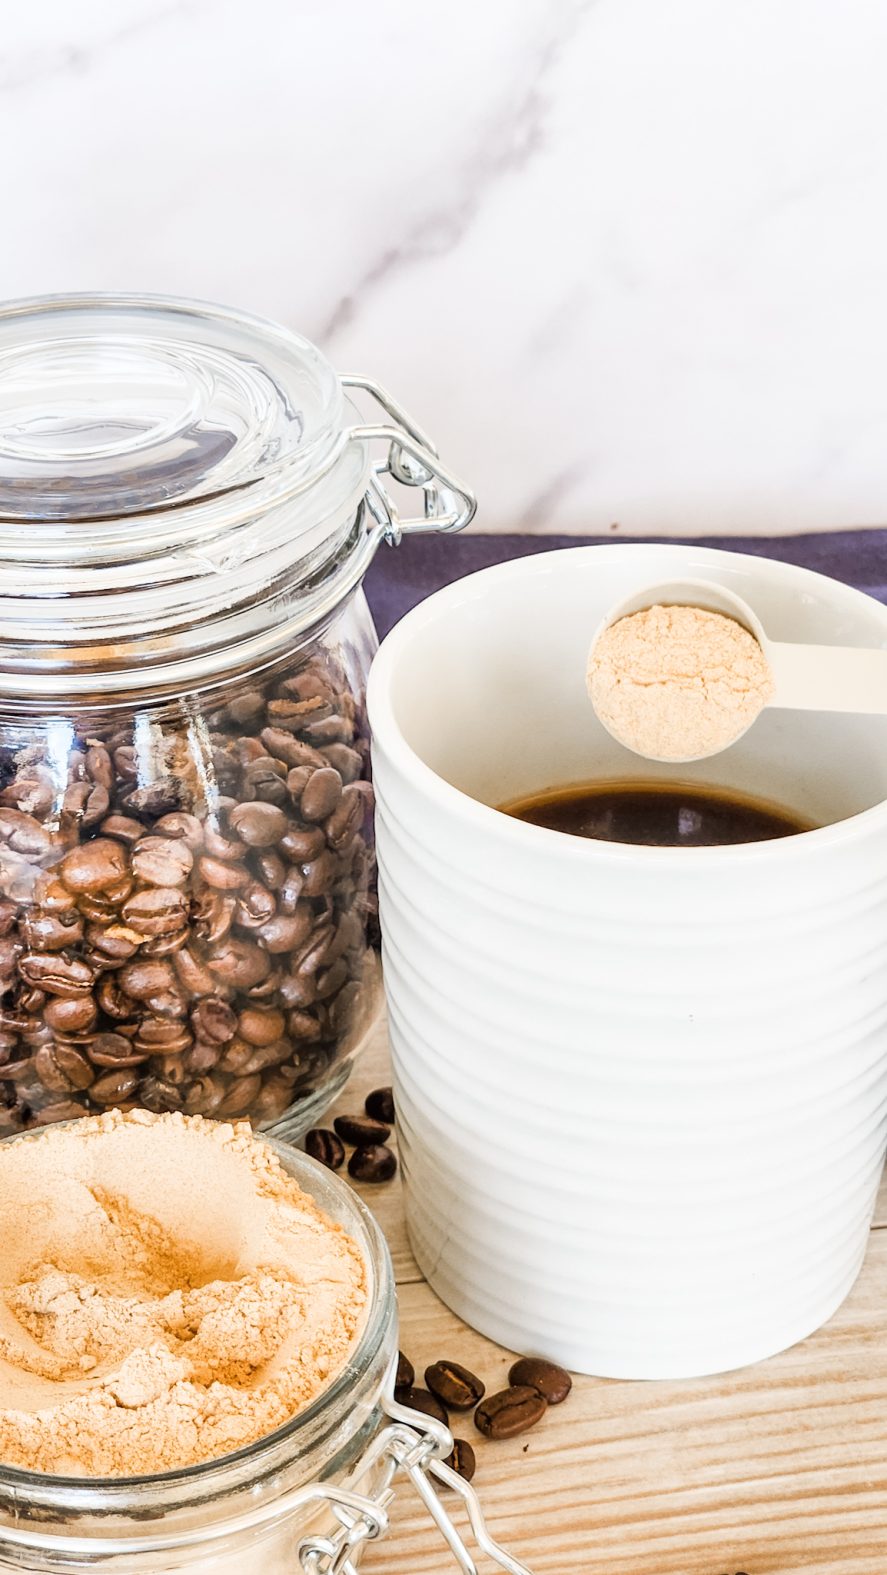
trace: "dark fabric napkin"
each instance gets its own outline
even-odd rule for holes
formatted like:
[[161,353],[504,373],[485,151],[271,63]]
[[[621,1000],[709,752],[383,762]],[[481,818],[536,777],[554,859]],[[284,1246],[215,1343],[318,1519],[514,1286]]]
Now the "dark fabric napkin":
[[[398,548],[381,548],[368,574],[365,588],[381,638],[407,611],[437,589],[475,571],[512,558],[566,547],[640,540],[626,537],[467,534],[454,536],[423,535],[405,539]],[[855,586],[887,603],[887,529],[867,529],[776,537],[748,536],[679,538],[662,536],[643,540],[719,548],[771,558],[804,566]]]

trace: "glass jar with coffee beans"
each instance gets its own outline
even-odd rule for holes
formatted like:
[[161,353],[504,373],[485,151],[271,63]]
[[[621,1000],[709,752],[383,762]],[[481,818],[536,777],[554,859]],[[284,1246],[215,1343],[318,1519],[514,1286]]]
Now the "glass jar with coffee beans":
[[[380,389],[359,379],[340,379],[311,344],[271,324],[193,303],[102,296],[35,300],[0,310],[0,868],[0,1135],[117,1106],[250,1119],[293,1138],[312,1125],[342,1084],[379,1008],[371,789],[363,690],[375,639],[360,581],[378,545],[419,529],[457,530],[472,516],[474,499],[442,467],[426,438]],[[397,506],[410,487],[422,495],[419,517],[401,520]],[[362,418],[355,398],[381,405],[384,420]]]

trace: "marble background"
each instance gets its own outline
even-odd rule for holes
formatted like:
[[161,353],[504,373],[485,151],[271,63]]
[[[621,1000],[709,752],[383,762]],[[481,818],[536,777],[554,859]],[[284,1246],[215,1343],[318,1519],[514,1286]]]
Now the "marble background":
[[300,0],[47,0],[5,10],[0,41],[1,295],[88,287],[193,293],[280,318],[323,344],[340,369],[368,371],[391,387],[481,494],[480,529],[639,532],[794,530],[883,523],[887,517],[887,5],[879,0]]

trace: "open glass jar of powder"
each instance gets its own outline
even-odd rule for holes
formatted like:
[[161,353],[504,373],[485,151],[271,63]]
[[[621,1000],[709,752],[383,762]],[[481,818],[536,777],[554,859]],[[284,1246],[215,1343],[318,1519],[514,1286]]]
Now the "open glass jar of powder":
[[[370,784],[363,691],[375,638],[360,582],[377,546],[410,530],[458,530],[472,516],[474,499],[445,472],[423,434],[376,386],[339,377],[310,343],[276,326],[211,307],[162,299],[101,296],[24,301],[0,315],[0,1133],[121,1106],[249,1119],[293,1138],[309,1127],[340,1086],[376,1015],[379,998]],[[400,519],[392,482],[419,492],[418,518]],[[352,400],[356,393],[382,407],[384,420],[366,421]]]
[[[399,1406],[392,1397],[398,1342],[391,1259],[374,1218],[346,1184],[299,1153],[223,1123],[195,1123],[138,1112],[12,1138],[2,1146],[8,1194],[30,1180],[41,1212],[36,1238],[0,1210],[5,1245],[0,1343],[4,1380],[0,1414],[0,1569],[72,1575],[95,1567],[114,1575],[294,1575],[350,1575],[368,1541],[385,1534],[394,1491],[416,1490],[448,1544],[458,1569],[473,1570],[466,1542],[436,1493],[441,1480],[450,1488],[449,1504],[467,1507],[476,1539],[497,1568],[528,1574],[489,1538],[475,1492],[443,1463],[453,1439],[437,1421]],[[293,1239],[294,1300],[289,1303],[287,1334],[239,1387],[233,1367],[214,1383],[200,1369],[211,1347],[218,1361],[224,1320],[246,1314],[239,1347],[245,1368],[256,1354],[251,1278],[273,1311],[263,1276],[282,1272]],[[205,1458],[207,1435],[246,1419],[254,1396],[273,1397],[289,1360],[318,1379],[318,1351],[335,1349],[328,1377],[288,1421],[218,1458]],[[87,1348],[100,1357],[94,1390],[85,1362],[71,1385],[58,1384],[56,1419],[8,1410],[11,1396],[22,1383],[32,1389],[64,1347],[68,1359],[82,1343],[84,1301],[93,1302]],[[65,1231],[65,1190],[89,1182],[100,1218],[88,1262],[76,1231]],[[131,1322],[115,1358],[113,1322],[128,1295],[129,1315],[138,1317],[140,1292],[154,1319],[163,1318],[168,1344],[150,1344]],[[156,1393],[146,1388],[144,1358],[167,1361],[178,1350],[190,1375],[180,1383],[166,1370]],[[60,1277],[72,1278],[78,1261],[93,1291],[77,1308],[65,1304]],[[90,1461],[132,1465],[144,1457],[143,1475],[83,1474]],[[122,1277],[115,1273],[110,1249],[115,1232],[135,1242]],[[167,1451],[197,1453],[198,1463],[158,1472],[149,1467]],[[23,1469],[3,1463],[3,1456],[41,1458],[40,1437],[50,1470]],[[194,1172],[190,1195],[166,1183],[181,1162]],[[41,1250],[53,1261],[34,1272],[16,1272]],[[181,1407],[196,1407],[200,1428],[191,1429]],[[143,1284],[140,1248],[151,1267],[151,1284]],[[98,1141],[102,1161],[82,1157]],[[143,1206],[153,1198],[157,1216],[147,1221]],[[87,1205],[79,1237],[91,1229]],[[200,1298],[202,1317],[185,1303]],[[104,1404],[111,1385],[118,1405]],[[353,1331],[347,1318],[360,1303]]]

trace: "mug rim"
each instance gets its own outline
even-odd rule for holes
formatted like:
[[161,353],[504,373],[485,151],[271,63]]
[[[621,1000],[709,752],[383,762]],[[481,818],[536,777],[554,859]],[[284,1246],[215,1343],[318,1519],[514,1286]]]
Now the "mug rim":
[[661,864],[678,860],[685,869],[688,857],[705,865],[748,863],[750,859],[786,860],[843,845],[887,822],[887,797],[866,809],[833,822],[769,840],[702,847],[660,847],[569,836],[557,830],[518,819],[452,785],[429,766],[407,740],[395,716],[391,687],[398,663],[406,658],[413,637],[451,604],[460,602],[468,593],[473,600],[489,582],[531,574],[531,566],[556,563],[578,553],[611,559],[654,552],[677,557],[686,569],[686,553],[697,554],[703,566],[717,567],[728,563],[755,564],[797,583],[798,578],[837,589],[851,600],[859,599],[879,609],[884,616],[887,645],[887,607],[865,592],[812,569],[761,556],[722,549],[653,542],[648,543],[610,543],[577,546],[521,555],[467,574],[432,593],[404,615],[382,640],[369,672],[366,700],[373,747],[384,750],[401,776],[445,810],[474,822],[482,833],[562,859],[629,861],[641,858]]

